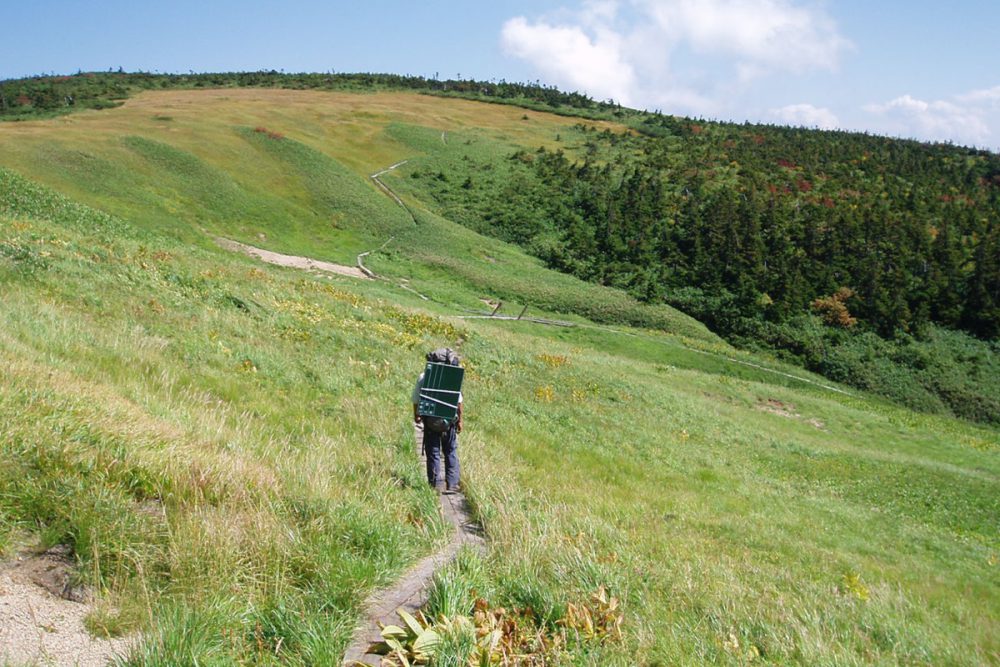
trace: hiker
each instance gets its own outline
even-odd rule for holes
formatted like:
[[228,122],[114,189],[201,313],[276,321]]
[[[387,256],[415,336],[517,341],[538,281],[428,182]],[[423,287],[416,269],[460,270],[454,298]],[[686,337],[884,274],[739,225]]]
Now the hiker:
[[[426,458],[426,471],[429,484],[436,489],[442,451],[444,456],[446,493],[458,492],[460,472],[457,449],[458,445],[457,436],[462,430],[463,400],[461,392],[458,393],[457,412],[455,419],[449,422],[439,417],[424,416],[419,413],[420,392],[423,385],[425,373],[422,372],[418,378],[411,396],[414,423],[423,430],[423,447]],[[459,358],[452,350],[446,348],[427,353],[427,362],[444,363],[455,366],[460,366]]]

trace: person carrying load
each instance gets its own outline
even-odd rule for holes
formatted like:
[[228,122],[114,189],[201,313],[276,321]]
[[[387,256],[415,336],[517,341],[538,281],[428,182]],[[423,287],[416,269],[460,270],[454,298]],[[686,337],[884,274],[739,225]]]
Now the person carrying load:
[[461,388],[464,372],[457,354],[449,348],[441,348],[428,353],[426,357],[427,365],[418,378],[411,397],[414,423],[423,429],[423,446],[426,459],[427,478],[430,485],[436,489],[442,452],[444,459],[446,493],[458,491],[460,478],[457,434],[462,431],[463,399]]

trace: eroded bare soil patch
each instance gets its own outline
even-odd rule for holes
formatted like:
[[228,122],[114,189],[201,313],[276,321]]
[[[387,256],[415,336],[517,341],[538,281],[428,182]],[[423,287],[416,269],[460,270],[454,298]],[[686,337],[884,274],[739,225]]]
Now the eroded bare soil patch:
[[50,665],[86,667],[99,667],[105,665],[116,655],[124,654],[135,638],[102,639],[93,637],[84,627],[84,619],[90,611],[90,591],[76,583],[69,547],[58,546],[39,554],[23,554],[14,560],[0,563],[0,664],[21,665]]
[[217,238],[217,243],[222,247],[235,252],[240,252],[271,264],[306,270],[315,270],[364,279],[370,278],[357,267],[346,266],[300,256],[286,255],[265,250],[227,239]]
[[819,430],[825,430],[825,425],[823,421],[816,418],[805,418],[797,412],[795,405],[772,398],[762,399],[758,402],[757,409],[761,411],[766,412],[787,418],[801,420]]

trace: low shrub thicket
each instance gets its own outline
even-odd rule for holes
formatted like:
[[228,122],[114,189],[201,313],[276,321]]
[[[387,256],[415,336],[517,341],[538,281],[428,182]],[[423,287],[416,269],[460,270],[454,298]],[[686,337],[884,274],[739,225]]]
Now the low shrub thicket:
[[781,324],[743,317],[733,323],[731,338],[739,347],[775,354],[833,380],[883,396],[913,409],[937,413],[947,412],[972,421],[1000,425],[1000,346],[996,343],[985,342],[963,333],[928,324],[919,335],[900,334],[891,339],[885,339],[870,331],[849,331],[825,325],[817,316],[802,315]]

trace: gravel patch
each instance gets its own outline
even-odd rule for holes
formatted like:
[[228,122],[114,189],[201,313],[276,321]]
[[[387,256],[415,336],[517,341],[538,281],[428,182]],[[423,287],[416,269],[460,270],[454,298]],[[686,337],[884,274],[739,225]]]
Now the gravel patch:
[[89,667],[102,667],[117,655],[123,655],[135,641],[134,637],[103,639],[93,637],[84,626],[83,620],[92,608],[84,601],[89,598],[85,589],[71,585],[71,570],[65,549],[56,548],[47,552],[0,565],[0,664],[18,667],[23,665]]

